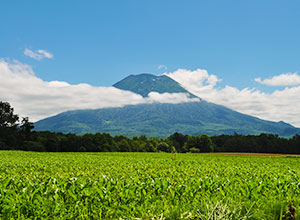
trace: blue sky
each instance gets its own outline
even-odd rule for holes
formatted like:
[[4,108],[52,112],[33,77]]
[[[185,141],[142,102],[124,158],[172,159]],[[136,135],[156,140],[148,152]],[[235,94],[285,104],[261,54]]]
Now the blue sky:
[[[241,91],[246,88],[273,95],[277,91],[282,91],[292,85],[265,85],[254,80],[256,78],[267,79],[287,73],[295,73],[297,78],[300,67],[299,57],[300,45],[300,21],[299,16],[300,2],[295,0],[283,1],[230,1],[216,0],[204,1],[161,0],[143,1],[137,0],[85,1],[68,0],[60,1],[31,1],[13,1],[1,1],[0,23],[1,27],[0,42],[0,57],[9,62],[15,60],[32,68],[35,76],[45,81],[63,81],[75,85],[83,82],[96,87],[108,87],[130,74],[148,73],[159,74],[166,72],[170,74],[182,69],[193,71],[200,69],[208,71],[208,74],[217,76],[219,80],[214,87],[220,90],[228,86],[235,88]],[[40,50],[47,52],[52,56],[34,59],[24,52],[27,50],[36,53]],[[263,118],[273,119],[251,112],[247,112]],[[293,117],[296,117],[296,109]]]
[[[295,72],[300,69],[299,54],[300,48],[299,1],[167,1],[121,1],[73,1],[6,1],[1,3],[1,39],[0,56],[14,58],[32,65],[37,75],[46,80],[60,80],[76,83],[84,82],[99,86],[109,86],[129,74],[135,74],[146,72],[158,74],[164,71],[156,69],[160,65],[166,65],[169,71],[173,71],[179,68],[194,69],[199,68],[205,69],[223,79],[223,83],[240,88],[258,86],[252,79],[256,77],[266,77],[287,72]],[[34,49],[45,49],[54,54],[55,59],[38,62],[24,56],[23,52],[25,48]]]

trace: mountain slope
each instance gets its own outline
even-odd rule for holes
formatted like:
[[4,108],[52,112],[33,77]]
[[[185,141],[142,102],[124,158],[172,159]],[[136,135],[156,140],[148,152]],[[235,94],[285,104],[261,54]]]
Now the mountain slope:
[[[237,133],[242,134],[249,134],[272,133],[282,136],[291,136],[297,133],[300,134],[300,129],[283,122],[274,122],[266,121],[247,115],[239,113],[228,108],[201,100],[200,102],[193,102],[177,104],[148,104],[132,105],[119,108],[108,108],[93,110],[81,110],[64,112],[55,116],[38,121],[35,125],[35,130],[46,130],[58,132],[82,134],[87,133],[105,132],[117,135],[123,135],[130,136],[143,135],[161,137],[165,137],[176,132],[193,135],[206,134],[210,135],[231,134]],[[142,74],[138,75],[131,75],[113,85],[117,88],[134,92],[146,97],[152,91],[160,93],[187,93],[192,97],[196,97],[180,86],[180,84],[166,76],[157,76],[149,74]]]
[[297,133],[300,133],[300,129],[285,123],[265,121],[254,117],[239,113],[219,105],[203,101],[198,102],[175,104],[158,104],[136,105],[127,106],[120,108],[110,108],[94,110],[81,110],[65,112],[56,116],[45,119],[35,123],[35,130],[48,130],[58,132],[83,134],[85,133],[106,132],[115,135],[123,135],[130,136],[143,135],[161,137],[165,137],[174,133],[178,132],[186,134],[197,135],[205,133],[209,135],[232,134],[235,132],[241,134],[277,133],[281,136],[291,136]]
[[113,86],[120,89],[125,90],[131,91],[138,94],[142,95],[143,97],[147,97],[150,92],[166,93],[188,93],[192,98],[197,97],[180,86],[180,84],[172,79],[164,75],[158,76],[157,76],[150,74],[140,74],[138,75],[130,75],[122,80],[114,84]]

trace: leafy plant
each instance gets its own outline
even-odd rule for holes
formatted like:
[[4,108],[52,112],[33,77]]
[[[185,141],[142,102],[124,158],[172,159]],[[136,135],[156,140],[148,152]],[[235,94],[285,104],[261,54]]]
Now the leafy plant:
[[300,195],[299,180],[300,170],[297,159],[281,157],[259,157],[189,154],[173,153],[177,160],[170,158],[170,154],[162,153],[55,153],[11,151],[0,151],[0,219],[206,219],[277,219],[287,220],[299,219],[300,201]]

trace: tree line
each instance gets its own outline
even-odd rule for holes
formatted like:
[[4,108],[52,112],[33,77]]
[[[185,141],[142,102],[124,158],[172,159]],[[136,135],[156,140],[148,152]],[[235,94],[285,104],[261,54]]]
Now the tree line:
[[33,123],[29,122],[29,118],[23,118],[20,120],[19,116],[13,113],[14,109],[6,102],[0,102],[0,150],[21,150],[30,151],[53,152],[179,152],[183,153],[188,152],[198,153],[201,152],[242,152],[265,153],[277,153],[300,154],[300,135],[297,134],[289,139],[280,137],[276,134],[242,135],[237,134],[231,135],[208,136],[204,134],[197,136],[186,135],[179,133],[175,133],[164,139],[143,136],[130,138],[123,136],[112,136],[106,133],[87,134],[83,135],[67,134],[44,131],[33,131]]

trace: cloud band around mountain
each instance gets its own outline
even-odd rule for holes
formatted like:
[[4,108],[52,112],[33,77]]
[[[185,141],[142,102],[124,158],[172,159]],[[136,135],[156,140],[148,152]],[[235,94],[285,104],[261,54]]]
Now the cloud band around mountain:
[[9,62],[3,59],[0,59],[0,101],[8,101],[15,109],[16,113],[22,116],[28,116],[33,122],[65,111],[79,109],[92,109],[112,107],[121,107],[127,105],[154,103],[175,103],[199,101],[199,99],[189,98],[187,94],[181,93],[175,93],[171,94],[167,93],[160,94],[155,92],[150,93],[148,97],[144,98],[140,95],[132,92],[118,89],[114,87],[97,87],[84,83],[74,85],[61,81],[53,81],[47,82],[35,76],[34,72],[30,66],[17,61]]
[[[300,120],[299,116],[300,112],[300,86],[296,86],[289,88],[288,87],[281,90],[276,90],[271,93],[265,93],[255,89],[245,88],[241,90],[227,85],[223,88],[217,88],[217,83],[221,81],[216,75],[209,74],[206,70],[198,69],[194,71],[183,69],[178,69],[180,70],[164,74],[178,82],[187,90],[205,100],[228,107],[239,112],[258,117],[262,119],[274,121],[284,121],[290,123],[295,126],[300,127]],[[287,85],[287,82],[283,85]]]
[[[33,122],[65,111],[79,109],[92,109],[112,107],[121,107],[127,105],[142,104],[158,102],[161,103],[175,103],[199,101],[198,99],[194,99],[183,93],[167,93],[161,94],[154,92],[150,93],[146,98],[132,92],[118,89],[114,87],[98,87],[83,83],[74,85],[61,81],[53,81],[47,82],[35,76],[34,72],[30,66],[16,61],[10,62],[0,58],[0,100],[10,102],[20,116],[28,116]],[[239,112],[259,117],[266,120],[277,121],[284,121],[300,127],[299,108],[300,110],[300,86],[296,86],[275,91],[271,93],[264,93],[256,89],[239,89],[229,86],[222,88],[218,88],[217,85],[221,80],[215,75],[210,74],[205,70],[198,69],[194,71],[182,69],[165,74],[181,84],[187,90],[205,100],[231,108]]]

